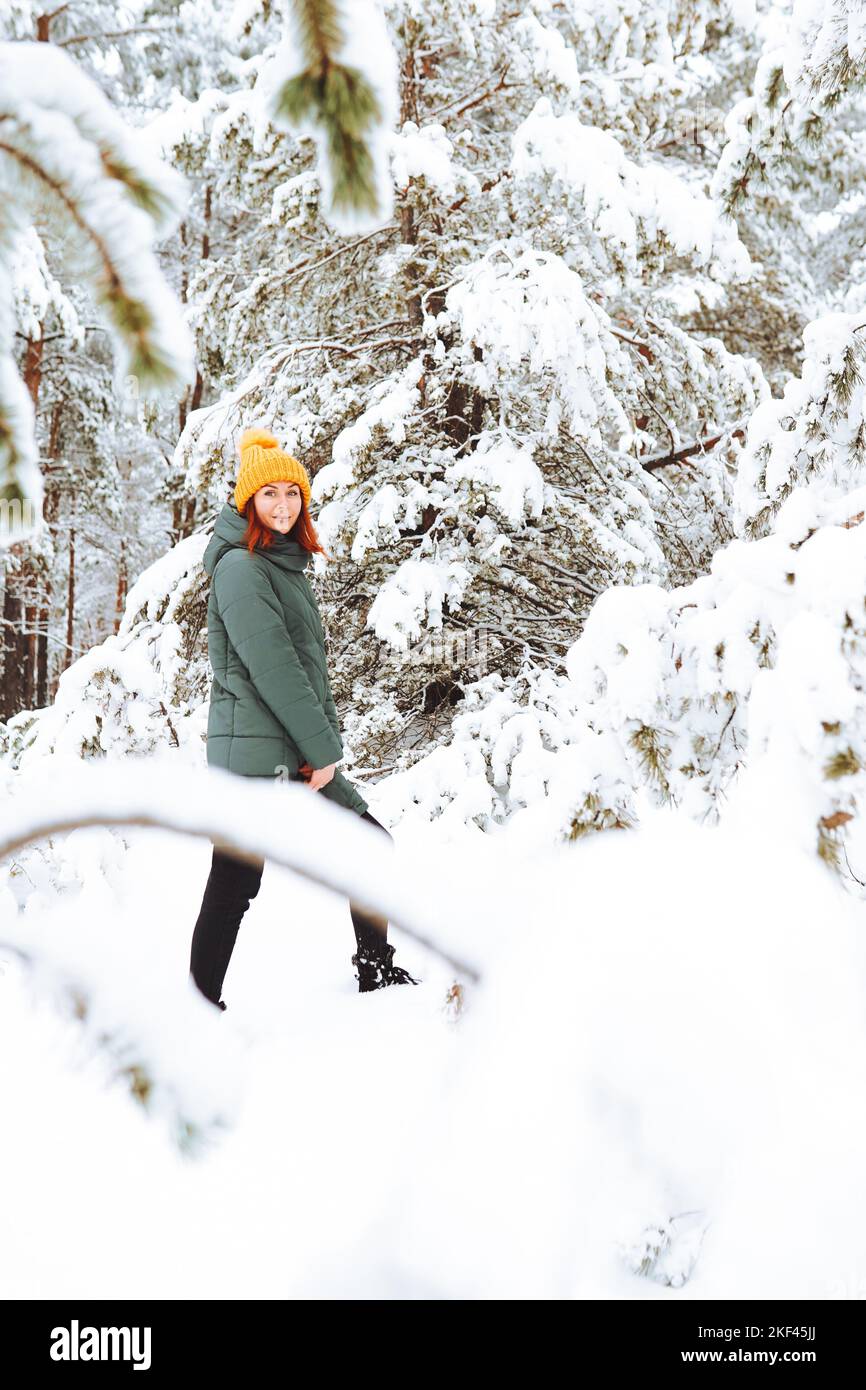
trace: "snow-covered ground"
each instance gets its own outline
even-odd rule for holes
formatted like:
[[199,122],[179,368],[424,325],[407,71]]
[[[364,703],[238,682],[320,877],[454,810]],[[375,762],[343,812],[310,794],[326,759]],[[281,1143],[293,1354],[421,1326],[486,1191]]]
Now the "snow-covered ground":
[[[550,1297],[593,1298],[840,1298],[866,1287],[864,953],[862,908],[815,857],[796,857],[755,814],[761,797],[733,797],[725,824],[705,830],[682,814],[643,807],[640,829],[585,837],[566,849],[528,852],[508,833],[466,838],[394,829],[399,853],[420,904],[464,903],[466,919],[442,922],[441,941],[480,969],[480,983],[465,983],[462,1012],[445,1003],[456,972],[392,925],[398,959],[424,982],[359,996],[349,963],[354,939],[346,900],[271,862],[243,922],[225,986],[226,1014],[203,1002],[187,980],[190,937],[209,868],[209,842],[155,829],[77,830],[71,845],[78,882],[66,890],[0,892],[0,939],[35,949],[40,965],[31,971],[0,949],[0,1105],[6,1137],[0,1163],[0,1296],[21,1298]],[[88,1001],[83,1023],[69,1010],[70,981]]]

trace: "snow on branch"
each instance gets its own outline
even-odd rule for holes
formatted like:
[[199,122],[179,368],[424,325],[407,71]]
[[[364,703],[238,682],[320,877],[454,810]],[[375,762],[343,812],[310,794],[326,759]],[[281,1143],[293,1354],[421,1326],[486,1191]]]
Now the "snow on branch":
[[861,0],[795,0],[790,31],[785,48],[784,71],[789,87],[804,105],[813,101],[830,110],[850,92],[866,85],[866,21]]
[[[17,243],[27,233],[29,204],[47,198],[73,235],[80,270],[87,275],[97,298],[104,308],[118,349],[117,380],[132,374],[141,386],[161,390],[183,384],[193,367],[193,342],[172,292],[164,282],[151,246],[155,232],[164,236],[182,215],[187,185],[180,175],[158,161],[120,118],[100,90],[63,51],[48,43],[0,43],[0,307],[0,340],[0,500],[35,510],[42,501],[42,482],[36,465],[33,408],[13,358],[14,323],[8,306],[10,269]],[[23,526],[4,518],[7,535],[14,529],[18,540],[32,528],[32,515],[25,513]]]
[[582,711],[593,728],[617,741],[634,785],[644,787],[658,805],[677,805],[697,819],[725,820],[734,804],[757,825],[771,823],[805,854],[814,853],[840,878],[846,878],[847,841],[862,815],[866,777],[863,692],[866,663],[866,534],[859,522],[866,492],[862,487],[840,498],[798,488],[780,511],[774,532],[756,541],[736,539],[715,554],[709,574],[668,592],[657,585],[612,586],[597,600],[565,663]]
[[589,223],[609,250],[623,262],[628,274],[639,275],[641,253],[646,244],[664,236],[676,255],[690,258],[697,267],[706,266],[713,277],[723,281],[749,279],[753,263],[732,219],[724,214],[720,205],[689,185],[680,175],[655,163],[642,166],[629,159],[620,141],[609,131],[581,122],[574,111],[556,115],[548,97],[541,97],[513,135],[512,170],[517,180],[536,180],[543,175],[554,198],[565,194],[582,199]]
[[[161,759],[110,761],[99,765],[71,761],[60,777],[56,765],[28,773],[0,812],[0,861],[41,838],[86,826],[126,825],[170,829],[189,835],[209,836],[218,847],[249,857],[264,857],[332,891],[343,893],[369,911],[387,915],[390,922],[474,982],[480,979],[479,963],[462,958],[466,939],[478,943],[477,923],[484,918],[485,898],[463,883],[459,897],[446,886],[450,880],[446,865],[431,866],[429,847],[422,855],[396,849],[378,832],[301,784],[244,778],[220,770],[168,767]],[[461,943],[459,953],[451,949],[444,924],[450,938]]]
[[[445,353],[442,335],[452,328],[459,329],[460,349],[467,377],[476,389],[504,393],[509,373],[526,361],[534,381],[548,374],[558,408],[551,410],[545,439],[554,439],[564,410],[569,430],[592,445],[600,445],[605,424],[627,444],[633,430],[608,379],[617,372],[624,377],[628,368],[617,343],[608,330],[609,317],[602,308],[588,299],[580,276],[559,255],[535,248],[526,237],[515,236],[495,242],[480,259],[465,267],[461,279],[447,290],[444,310],[424,318],[424,331],[434,339],[433,356],[440,359]],[[511,389],[524,389],[521,382]]]
[[813,493],[818,503],[843,497],[861,482],[863,459],[866,452],[866,345],[862,313],[827,313],[808,323],[803,330],[804,356],[800,376],[787,379],[781,396],[764,400],[749,419],[745,444],[740,455],[734,492],[736,531],[752,540],[769,533],[785,502],[795,494],[794,508],[803,509],[806,496]]
[[805,151],[815,153],[826,133],[829,118],[866,84],[866,24],[863,19],[862,0],[795,0],[792,14],[782,33],[773,25],[755,69],[751,94],[735,103],[724,122],[727,139],[709,190],[731,214],[735,213],[751,191],[767,184],[774,169],[802,157]]

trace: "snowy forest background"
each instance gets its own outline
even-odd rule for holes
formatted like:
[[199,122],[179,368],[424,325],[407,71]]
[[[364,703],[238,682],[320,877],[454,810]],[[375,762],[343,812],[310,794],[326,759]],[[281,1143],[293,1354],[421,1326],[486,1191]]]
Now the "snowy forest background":
[[[866,1035],[866,408],[866,5],[860,0],[256,0],[0,1],[0,778],[0,1111],[3,1127],[0,1292],[7,1297],[864,1297]],[[204,545],[235,480],[237,436],[263,422],[311,473],[313,517],[331,559],[312,566],[347,753],[343,766],[397,842],[393,864],[372,831],[297,786],[247,786],[204,767],[208,690]],[[215,833],[273,858],[239,934],[221,1017],[188,984],[188,954]],[[402,960],[424,985],[356,996],[347,888],[389,913]]]

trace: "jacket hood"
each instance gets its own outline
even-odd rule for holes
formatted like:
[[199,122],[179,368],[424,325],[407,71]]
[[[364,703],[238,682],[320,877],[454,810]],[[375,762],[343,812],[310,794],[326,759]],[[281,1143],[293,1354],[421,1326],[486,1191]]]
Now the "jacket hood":
[[[226,552],[233,548],[244,548],[244,537],[248,521],[238,512],[233,500],[229,500],[218,515],[213,532],[203,555],[203,565],[211,578],[217,564]],[[259,548],[256,553],[263,555],[269,562],[286,571],[303,571],[309,562],[311,552],[289,536],[282,536],[275,532],[273,544],[265,549]]]

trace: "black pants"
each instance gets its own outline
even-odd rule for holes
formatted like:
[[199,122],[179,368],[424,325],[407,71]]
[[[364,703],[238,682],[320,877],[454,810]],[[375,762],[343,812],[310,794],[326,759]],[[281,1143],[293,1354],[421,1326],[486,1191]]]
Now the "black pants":
[[[210,872],[192,939],[190,963],[190,974],[201,992],[214,1003],[218,1002],[243,915],[258,892],[264,867],[263,859],[252,864],[214,846]],[[382,941],[384,933],[376,925],[376,921],[387,927],[385,919],[371,917],[350,900],[349,905],[358,948],[365,949]],[[367,811],[361,817],[390,837],[390,832]]]

